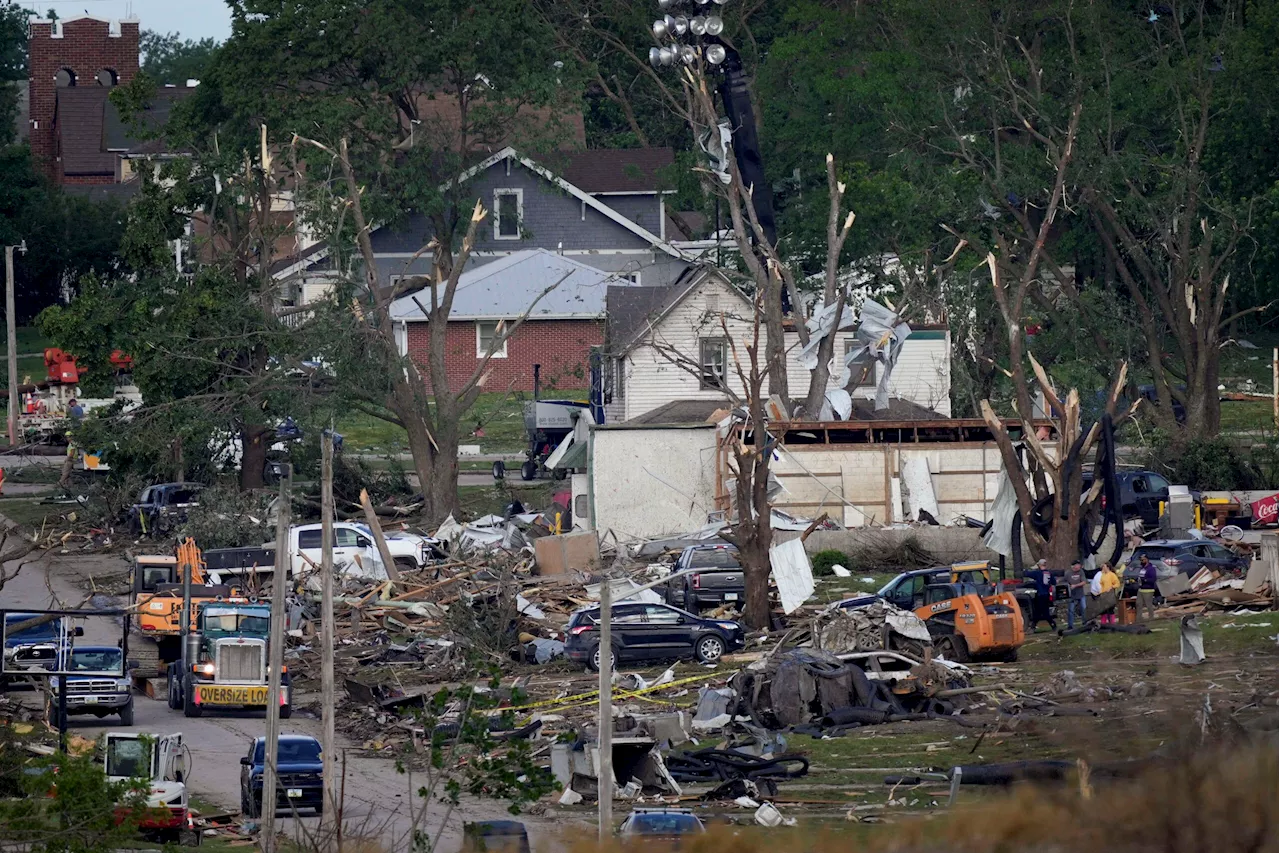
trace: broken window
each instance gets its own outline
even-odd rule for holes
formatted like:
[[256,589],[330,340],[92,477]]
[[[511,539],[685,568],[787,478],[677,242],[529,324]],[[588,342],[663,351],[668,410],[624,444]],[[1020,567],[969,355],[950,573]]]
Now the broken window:
[[[868,352],[864,352],[856,358],[849,365],[851,380],[848,390],[855,390],[861,388],[874,388],[876,384],[876,363],[874,357]],[[859,345],[853,337],[845,339],[845,356]]]
[[700,340],[700,364],[701,368],[700,383],[700,389],[723,389],[725,385],[727,354],[727,342],[722,338],[705,338]]
[[522,205],[523,199],[522,189],[497,189],[494,193],[494,239],[499,240],[517,240],[521,238],[521,225],[523,217]]
[[[483,358],[489,353],[490,347],[494,345],[494,340],[501,335],[501,321],[481,321],[476,323],[477,343],[477,349],[476,354],[477,358]],[[492,352],[492,358],[507,358],[507,340],[503,339]]]

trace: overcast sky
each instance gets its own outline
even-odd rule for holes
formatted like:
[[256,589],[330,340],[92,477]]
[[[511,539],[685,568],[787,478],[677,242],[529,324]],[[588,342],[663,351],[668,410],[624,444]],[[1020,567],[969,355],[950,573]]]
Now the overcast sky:
[[177,32],[185,39],[198,39],[212,37],[220,41],[230,35],[230,17],[225,0],[21,0],[21,5],[32,9],[43,17],[46,11],[52,7],[62,19],[81,16],[87,12],[96,18],[115,19],[130,17],[139,19],[141,28],[163,32]]

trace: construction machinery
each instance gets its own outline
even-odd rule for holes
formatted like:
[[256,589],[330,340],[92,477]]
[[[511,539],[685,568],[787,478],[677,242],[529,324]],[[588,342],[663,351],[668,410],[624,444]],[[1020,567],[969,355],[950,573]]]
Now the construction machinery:
[[270,701],[279,702],[280,719],[291,717],[291,685],[287,667],[282,668],[280,693],[274,697],[269,696],[268,639],[271,617],[270,605],[236,601],[206,601],[198,606],[193,604],[186,612],[195,614],[195,629],[187,631],[183,637],[181,658],[168,665],[168,700],[170,708],[181,709],[187,717],[199,717],[207,710],[235,708],[265,709]]
[[[249,602],[235,586],[208,583],[206,565],[201,552],[193,539],[188,538],[177,546],[174,555],[138,555],[135,559],[132,574],[132,587],[136,617],[129,643],[132,659],[139,663],[132,673],[137,687],[153,698],[157,697],[157,679],[167,678],[169,665],[182,657],[184,589],[190,599],[187,629],[195,629],[198,606],[210,602]],[[183,584],[190,573],[190,585]]]
[[962,663],[975,659],[1016,660],[1019,647],[1025,642],[1024,619],[1017,599],[1013,593],[1003,591],[983,596],[975,585],[961,582],[929,585],[925,589],[925,603],[913,611],[927,626],[936,651],[950,661]]

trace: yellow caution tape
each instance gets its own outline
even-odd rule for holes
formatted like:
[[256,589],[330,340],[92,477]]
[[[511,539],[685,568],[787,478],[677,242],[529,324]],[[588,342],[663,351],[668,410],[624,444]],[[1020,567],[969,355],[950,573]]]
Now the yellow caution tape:
[[[599,690],[588,692],[515,706],[492,709],[487,713],[494,714],[543,708],[566,708],[599,700]],[[726,676],[725,672],[710,672],[632,691],[614,691],[613,695],[614,699],[643,698],[645,694],[678,686],[709,680],[713,678]]]

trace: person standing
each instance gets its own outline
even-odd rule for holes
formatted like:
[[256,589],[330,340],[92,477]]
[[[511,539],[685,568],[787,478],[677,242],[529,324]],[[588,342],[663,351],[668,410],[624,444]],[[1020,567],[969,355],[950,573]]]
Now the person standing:
[[1154,601],[1157,588],[1157,568],[1143,553],[1140,558],[1138,584],[1138,619],[1141,623],[1146,621],[1146,613],[1150,612],[1150,618],[1154,620],[1155,616]]
[[1076,559],[1072,564],[1064,578],[1068,591],[1068,607],[1067,611],[1068,623],[1068,630],[1073,629],[1076,614],[1078,613],[1083,624],[1085,616],[1085,594],[1088,583],[1080,560]]
[[1100,615],[1099,622],[1103,624],[1112,625],[1116,624],[1115,617],[1115,608],[1118,601],[1121,589],[1121,583],[1110,562],[1104,562],[1099,573],[1101,577],[1099,585],[1100,593],[1099,598],[1109,598],[1109,604]]
[[1025,573],[1024,578],[1034,583],[1036,592],[1033,604],[1031,631],[1035,632],[1040,621],[1048,621],[1051,631],[1057,629],[1053,605],[1054,578],[1052,572],[1048,569],[1047,560],[1042,558],[1038,561],[1034,570]]

